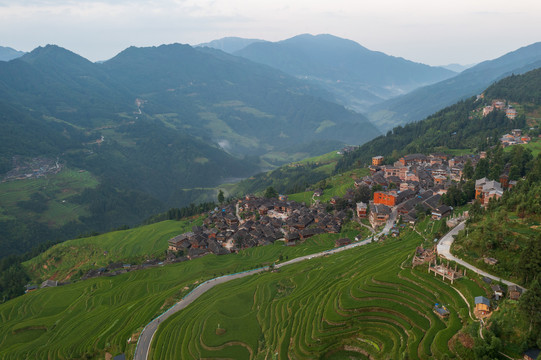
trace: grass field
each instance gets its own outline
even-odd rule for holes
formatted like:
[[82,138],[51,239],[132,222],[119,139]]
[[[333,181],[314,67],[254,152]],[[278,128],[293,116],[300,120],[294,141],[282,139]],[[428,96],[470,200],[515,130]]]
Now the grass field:
[[[467,305],[454,288],[426,272],[426,267],[410,268],[411,254],[421,239],[415,232],[401,239],[372,244],[325,258],[311,260],[286,267],[275,273],[267,273],[226,283],[207,292],[186,309],[167,320],[155,335],[152,350],[152,359],[180,358],[288,359],[315,358],[326,359],[347,358],[404,359],[425,359],[452,356],[447,343],[468,321]],[[473,280],[464,278],[454,284],[473,303],[473,296],[486,294]],[[442,320],[431,311],[435,303],[445,304],[451,313],[448,320]]]
[[211,255],[178,264],[131,272],[113,277],[102,277],[55,288],[42,289],[17,298],[0,305],[0,359],[42,359],[103,358],[106,350],[115,355],[122,352],[133,353],[135,344],[128,344],[127,340],[153,318],[189,292],[197,283],[224,274],[247,270],[277,261],[280,257],[284,260],[332,248],[339,234],[329,234],[308,239],[305,243],[295,247],[285,247],[279,242],[273,245],[248,249],[237,254],[218,256]]
[[[60,173],[37,179],[12,181],[10,182],[0,183],[0,219],[7,219],[31,217],[52,226],[60,226],[83,215],[89,215],[87,211],[83,206],[76,204],[70,202],[70,197],[81,193],[84,189],[96,187],[99,183],[97,179],[88,172],[81,172],[71,169],[64,169]],[[37,213],[21,208],[17,203],[21,201],[29,200],[33,193],[39,193],[47,199],[48,209],[41,213]]]
[[91,269],[107,266],[110,262],[139,263],[146,259],[156,258],[158,256],[163,255],[168,246],[167,240],[184,232],[191,231],[192,226],[202,224],[202,217],[193,220],[173,221],[166,221],[132,229],[107,233],[93,237],[70,240],[54,246],[38,256],[23,264],[27,268],[34,278],[43,280],[51,278],[61,281],[67,280],[78,271],[85,272]]

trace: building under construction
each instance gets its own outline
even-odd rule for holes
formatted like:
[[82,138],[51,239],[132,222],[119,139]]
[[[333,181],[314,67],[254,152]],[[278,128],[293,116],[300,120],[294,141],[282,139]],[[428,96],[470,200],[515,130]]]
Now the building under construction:
[[448,266],[450,265],[440,264],[438,265],[435,258],[430,264],[429,262],[428,272],[434,272],[435,276],[440,275],[442,276],[442,279],[446,279],[450,280],[453,285],[454,281],[462,277],[463,275],[461,270],[457,270],[457,265],[455,265],[455,270]]

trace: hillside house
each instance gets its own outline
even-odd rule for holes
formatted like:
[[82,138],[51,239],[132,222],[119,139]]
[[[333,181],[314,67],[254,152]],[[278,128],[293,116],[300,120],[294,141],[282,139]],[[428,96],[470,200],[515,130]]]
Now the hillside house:
[[483,315],[489,313],[491,308],[490,304],[490,300],[482,296],[479,296],[475,297],[475,310],[479,312]]
[[450,314],[446,307],[442,305],[438,304],[436,304],[433,309],[437,316],[438,315],[441,319],[445,319],[448,318],[449,314]]
[[373,227],[384,225],[389,218],[391,213],[391,209],[387,206],[382,204],[375,204],[370,206],[371,212],[370,210],[369,220]]
[[356,204],[356,206],[357,216],[360,218],[366,218],[367,216],[368,207],[366,203],[362,202],[360,202]]
[[382,156],[374,156],[376,157],[372,157],[372,165],[375,166],[379,166],[383,165],[384,159],[384,157]]
[[436,209],[432,211],[431,216],[432,214],[432,219],[436,220],[440,220],[445,217],[451,215],[452,209],[452,208],[446,205],[441,205]]
[[482,113],[483,117],[484,117],[491,113],[494,109],[494,107],[492,106],[485,106],[483,109]]
[[177,236],[173,238],[168,241],[169,247],[168,245],[168,250],[173,251],[178,251],[183,250],[189,247],[190,246],[189,242],[190,238],[194,237],[196,235],[192,232],[188,232]]
[[494,266],[495,265],[498,263],[498,260],[494,258],[488,257],[487,257],[483,259],[486,264]]
[[503,190],[500,183],[496,181],[490,180],[486,178],[481,178],[483,179],[476,180],[475,187],[476,192],[475,193],[475,198],[481,201],[482,205],[487,206],[490,199],[494,198],[498,199],[503,196]]
[[404,166],[408,165],[426,163],[428,160],[426,155],[422,154],[410,154],[412,155],[407,155],[399,159],[399,162]]
[[512,108],[508,108],[506,111],[506,117],[510,119],[515,119],[517,115],[517,113],[516,109]]
[[381,204],[392,207],[395,206],[396,202],[397,195],[392,193],[382,192],[375,192],[374,195],[374,204]]
[[512,285],[508,287],[508,294],[510,299],[513,300],[518,300],[522,294],[522,288],[516,285]]
[[498,301],[501,297],[502,299],[504,295],[504,291],[503,288],[499,285],[495,284],[497,285],[491,285],[491,288],[493,292],[493,295],[494,299]]
[[504,100],[493,100],[492,103],[493,107],[498,110],[502,110],[504,109],[506,105]]

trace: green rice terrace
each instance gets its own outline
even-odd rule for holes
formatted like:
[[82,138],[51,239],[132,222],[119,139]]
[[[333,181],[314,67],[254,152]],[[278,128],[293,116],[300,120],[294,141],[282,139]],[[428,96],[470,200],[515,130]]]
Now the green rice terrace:
[[200,282],[225,274],[233,273],[267,265],[275,261],[284,260],[332,248],[340,234],[326,234],[308,239],[304,244],[294,247],[285,247],[279,242],[274,245],[252,248],[233,254],[220,256],[210,255],[177,264],[131,272],[113,277],[100,277],[53,288],[40,289],[0,305],[0,359],[41,359],[104,358],[105,352],[133,354],[137,335],[148,322],[184,296]]
[[[283,268],[276,272],[270,272],[233,281],[216,287],[204,294],[186,309],[174,315],[160,326],[152,342],[151,359],[221,358],[244,359],[301,359],[312,358],[335,359],[390,359],[420,359],[454,357],[448,345],[452,337],[471,320],[467,304],[459,293],[463,294],[473,308],[474,296],[487,294],[476,281],[463,277],[452,286],[427,273],[426,265],[411,269],[411,255],[422,239],[412,231],[398,240],[390,239],[382,243],[375,243],[323,258],[309,260]],[[443,321],[432,311],[435,303],[444,304],[450,312],[449,318]]]

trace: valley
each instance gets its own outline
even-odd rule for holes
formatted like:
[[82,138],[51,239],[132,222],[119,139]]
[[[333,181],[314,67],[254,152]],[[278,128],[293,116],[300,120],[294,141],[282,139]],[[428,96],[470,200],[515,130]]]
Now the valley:
[[538,42],[458,73],[369,50],[355,42],[329,35],[303,35],[276,42],[229,37],[195,46],[177,44],[127,48],[108,60],[94,63],[60,46],[48,45],[26,53],[0,49],[13,59],[0,62],[0,257],[0,359],[503,359],[520,359],[541,346],[541,114],[541,56]]

